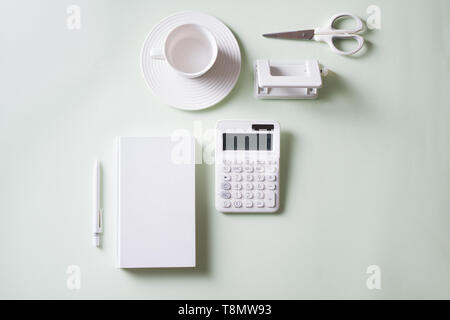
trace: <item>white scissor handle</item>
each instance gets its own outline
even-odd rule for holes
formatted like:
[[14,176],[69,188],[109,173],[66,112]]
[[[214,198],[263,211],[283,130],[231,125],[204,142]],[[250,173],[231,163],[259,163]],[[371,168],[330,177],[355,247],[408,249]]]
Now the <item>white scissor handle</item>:
[[[327,43],[332,51],[338,54],[343,55],[352,55],[358,52],[362,47],[364,43],[364,38],[358,35],[346,34],[339,34],[335,35],[315,35],[314,38],[317,41],[321,41]],[[343,51],[337,48],[334,43],[333,44],[334,39],[353,39],[357,41],[357,45],[353,50],[347,51]]]
[[[323,28],[316,28],[315,31],[314,40],[319,41],[326,42],[330,47],[333,52],[343,55],[350,55],[354,54],[359,51],[362,47],[364,43],[364,38],[355,34],[363,30],[364,27],[361,19],[354,15],[347,13],[342,13],[336,15],[331,18],[327,26]],[[338,49],[333,42],[334,39],[352,39],[356,40],[358,44],[356,48],[350,51],[343,51]],[[356,26],[351,29],[336,29],[332,27],[335,21],[343,17],[348,17],[356,22]]]
[[[315,30],[315,34],[321,35],[340,34],[354,34],[359,32],[363,30],[364,27],[362,22],[360,18],[352,14],[346,13],[342,13],[332,16],[326,27],[320,28],[316,28]],[[336,29],[332,26],[337,20],[344,17],[346,18],[350,18],[356,22],[356,26],[354,28],[350,29]]]

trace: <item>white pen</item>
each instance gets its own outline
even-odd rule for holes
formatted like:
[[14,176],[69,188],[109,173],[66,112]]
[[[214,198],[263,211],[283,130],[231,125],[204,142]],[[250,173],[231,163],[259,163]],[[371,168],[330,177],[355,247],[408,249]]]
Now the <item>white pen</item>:
[[98,160],[96,160],[94,166],[94,174],[93,178],[94,178],[93,182],[94,186],[93,185],[94,190],[93,205],[93,245],[98,248],[100,244],[100,235],[102,232],[103,221],[102,220],[102,210],[100,207],[100,164]]

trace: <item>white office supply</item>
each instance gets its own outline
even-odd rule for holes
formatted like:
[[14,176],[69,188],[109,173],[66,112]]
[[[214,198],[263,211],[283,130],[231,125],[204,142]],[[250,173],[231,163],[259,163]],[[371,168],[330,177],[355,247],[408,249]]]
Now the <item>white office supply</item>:
[[[364,26],[360,18],[352,14],[346,13],[342,13],[333,16],[325,27],[306,30],[302,30],[287,32],[264,34],[264,37],[284,39],[289,39],[310,40],[319,41],[327,43],[333,52],[343,55],[351,55],[357,53],[362,47],[364,43],[364,38],[356,34],[363,30]],[[357,45],[353,50],[343,51],[337,48],[333,41],[338,39],[352,39],[357,41]],[[355,28],[345,29],[335,29],[333,26],[337,20],[344,19],[352,19],[356,24]]]
[[[157,24],[148,35],[143,45],[141,55],[141,67],[145,81],[154,94],[167,104],[180,109],[189,110],[197,110],[210,107],[222,101],[233,89],[239,77],[241,65],[241,57],[238,43],[233,34],[221,21],[214,17],[200,12],[186,11],[169,16]],[[166,61],[151,59],[151,48],[162,48],[168,33],[174,28],[183,24],[197,24],[202,25],[210,31],[216,40],[218,48],[218,56],[210,70],[200,77],[193,79],[188,79],[175,72]]]
[[103,226],[103,214],[102,210],[100,206],[100,164],[97,159],[94,164],[93,187],[94,192],[93,199],[93,244],[96,248],[100,246],[100,234],[102,234]]
[[266,99],[314,99],[318,97],[318,89],[322,87],[322,75],[326,76],[328,71],[325,67],[321,70],[317,60],[280,61],[272,60],[257,60],[254,67],[254,93],[257,98]]
[[118,137],[118,183],[117,252],[117,267],[122,268],[152,268],[175,267],[195,267],[195,262],[195,150],[194,138],[190,138],[179,141],[172,141],[171,137]]
[[217,210],[223,212],[274,212],[278,210],[280,201],[279,194],[280,127],[277,121],[269,121],[224,120],[218,122],[216,128],[216,145],[215,154],[216,158],[215,171],[215,205]]

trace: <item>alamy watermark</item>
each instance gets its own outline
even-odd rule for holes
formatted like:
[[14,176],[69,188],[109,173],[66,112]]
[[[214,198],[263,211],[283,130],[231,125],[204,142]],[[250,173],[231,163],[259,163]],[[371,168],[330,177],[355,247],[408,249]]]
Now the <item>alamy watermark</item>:
[[369,276],[366,281],[366,285],[369,290],[381,290],[381,268],[377,265],[371,265],[367,267],[366,272]]
[[381,10],[379,6],[375,5],[371,5],[367,7],[366,12],[368,15],[366,22],[368,29],[373,30],[377,30],[381,29]]
[[[172,142],[171,157],[171,162],[175,164],[189,164],[193,163],[198,164],[206,164],[211,165],[215,164],[216,159],[215,155],[216,145],[221,141],[217,135],[216,129],[210,128],[204,130],[202,122],[198,120],[193,122],[193,130],[191,131],[187,129],[177,129],[172,132],[171,137]],[[229,128],[226,133],[236,133],[236,145],[243,145],[243,139],[245,139],[246,133],[251,134],[256,133],[250,129],[237,128],[233,129]],[[257,159],[263,159],[270,156],[269,152],[259,152],[254,155]],[[270,131],[270,133],[279,135],[279,129],[276,128]],[[237,155],[235,153],[231,153],[228,157],[232,158]],[[259,134],[264,135],[264,131],[260,131]]]
[[68,274],[68,276],[66,282],[67,289],[72,290],[77,290],[81,289],[81,270],[79,266],[77,265],[69,265],[66,270],[66,274]]
[[67,16],[66,21],[66,25],[69,31],[70,30],[77,30],[81,29],[81,8],[77,5],[69,5],[66,9]]

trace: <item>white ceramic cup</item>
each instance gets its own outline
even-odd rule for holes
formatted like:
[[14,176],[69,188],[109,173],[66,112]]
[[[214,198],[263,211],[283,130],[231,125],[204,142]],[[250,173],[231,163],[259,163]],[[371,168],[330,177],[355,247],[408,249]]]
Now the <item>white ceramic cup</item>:
[[218,48],[216,40],[210,31],[203,26],[198,24],[183,24],[176,27],[169,32],[165,38],[163,48],[151,48],[150,53],[152,59],[159,59],[166,60],[170,67],[175,71],[184,77],[189,78],[194,78],[199,77],[206,73],[214,64],[217,58],[218,52]]

